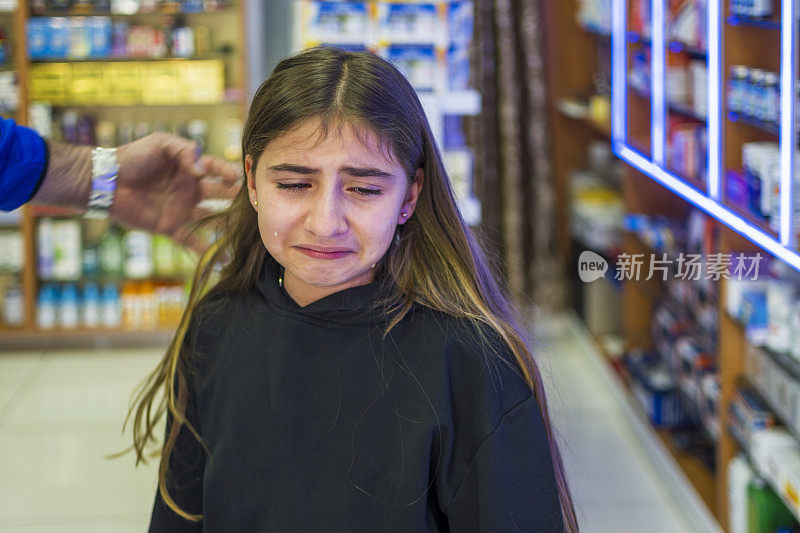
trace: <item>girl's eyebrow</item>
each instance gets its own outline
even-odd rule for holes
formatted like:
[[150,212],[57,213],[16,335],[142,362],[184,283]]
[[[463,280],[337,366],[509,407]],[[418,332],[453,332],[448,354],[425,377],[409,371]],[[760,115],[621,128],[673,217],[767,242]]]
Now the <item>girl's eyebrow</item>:
[[[384,179],[391,179],[395,176],[390,173],[374,167],[355,167],[345,166],[340,169],[341,172],[348,174],[354,177],[374,177]],[[288,172],[298,174],[311,175],[320,173],[320,169],[295,164],[283,163],[269,167],[269,170],[276,172]]]

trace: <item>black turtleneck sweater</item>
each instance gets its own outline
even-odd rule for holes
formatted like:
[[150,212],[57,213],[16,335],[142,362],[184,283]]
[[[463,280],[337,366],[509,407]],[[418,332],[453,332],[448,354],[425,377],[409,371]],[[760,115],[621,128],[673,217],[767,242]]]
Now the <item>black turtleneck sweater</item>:
[[[537,402],[515,368],[504,363],[477,340],[468,322],[418,305],[383,339],[386,322],[372,306],[385,290],[379,281],[343,290],[301,307],[277,284],[278,264],[269,256],[256,290],[214,299],[195,313],[185,345],[190,350],[188,419],[208,443],[209,458],[184,425],[170,460],[169,493],[186,512],[204,515],[201,522],[192,524],[173,512],[156,492],[149,531],[176,533],[185,531],[238,532],[365,532],[369,531],[540,532],[564,531],[548,443]],[[502,356],[511,361],[510,351],[495,337],[489,337]]]

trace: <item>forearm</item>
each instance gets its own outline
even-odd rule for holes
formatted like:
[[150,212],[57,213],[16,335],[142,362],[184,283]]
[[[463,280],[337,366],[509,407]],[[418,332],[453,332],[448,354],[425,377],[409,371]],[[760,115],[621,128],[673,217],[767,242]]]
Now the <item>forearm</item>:
[[91,158],[91,147],[70,145],[46,140],[49,151],[49,159],[47,172],[39,189],[32,199],[30,203],[41,205],[56,205],[81,210],[86,208],[89,196],[92,169]]

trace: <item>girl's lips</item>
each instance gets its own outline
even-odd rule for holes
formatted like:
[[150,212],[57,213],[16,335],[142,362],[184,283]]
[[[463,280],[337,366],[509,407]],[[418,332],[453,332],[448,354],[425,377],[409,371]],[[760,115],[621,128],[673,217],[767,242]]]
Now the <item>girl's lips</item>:
[[298,250],[307,255],[313,258],[330,260],[340,258],[346,255],[352,253],[348,251],[332,252],[321,252],[314,250],[306,248],[301,247],[297,247]]

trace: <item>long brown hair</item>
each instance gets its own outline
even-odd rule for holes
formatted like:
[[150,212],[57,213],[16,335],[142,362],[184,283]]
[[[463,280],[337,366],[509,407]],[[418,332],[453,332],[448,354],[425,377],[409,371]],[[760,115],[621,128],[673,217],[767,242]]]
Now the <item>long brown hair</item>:
[[[534,359],[522,316],[503,291],[477,236],[473,234],[459,213],[443,163],[420,101],[409,83],[392,64],[371,53],[352,53],[328,47],[315,47],[282,60],[253,97],[243,132],[243,158],[249,154],[256,163],[269,142],[307,120],[319,120],[323,136],[332,125],[350,124],[376,134],[406,171],[410,180],[421,167],[425,176],[413,216],[398,228],[399,241],[394,241],[376,268],[376,278],[389,279],[394,290],[386,334],[407,314],[415,302],[453,316],[469,319],[478,332],[496,332],[513,355],[522,376],[534,393],[545,423],[565,527],[569,531],[579,530],[559,450],[553,436],[541,375]],[[166,483],[167,465],[181,426],[185,425],[208,451],[196,429],[186,420],[187,386],[184,365],[191,354],[184,347],[187,330],[198,304],[217,295],[252,289],[268,254],[259,235],[256,213],[250,205],[246,187],[242,187],[229,209],[207,221],[219,230],[220,236],[199,261],[183,317],[162,361],[141,385],[125,422],[134,414],[134,445],[137,465],[145,460],[145,446],[154,438],[154,428],[167,408],[173,419],[162,450],[151,455],[160,457],[158,488],[165,503],[183,518],[196,522],[203,517],[184,512],[169,495]],[[212,277],[214,265],[225,263],[218,275]],[[153,412],[154,400],[162,390],[164,395]]]

